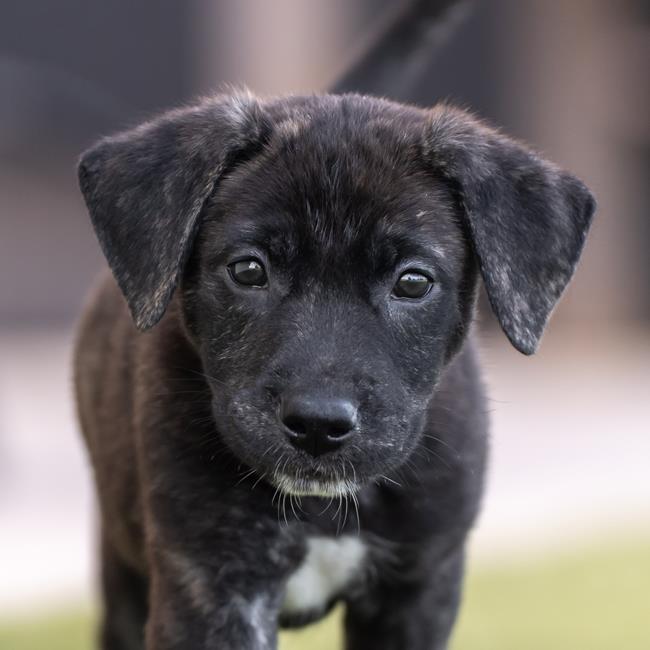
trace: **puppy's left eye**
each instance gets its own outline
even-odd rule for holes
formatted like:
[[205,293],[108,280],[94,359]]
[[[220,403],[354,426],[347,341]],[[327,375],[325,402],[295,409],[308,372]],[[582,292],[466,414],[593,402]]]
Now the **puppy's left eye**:
[[430,290],[433,284],[433,280],[428,276],[420,272],[411,270],[403,273],[399,278],[393,288],[393,296],[398,298],[415,299],[424,297]]
[[263,265],[260,261],[254,258],[249,258],[232,263],[228,266],[228,270],[231,277],[237,284],[250,287],[259,288],[266,286],[267,282],[267,275]]

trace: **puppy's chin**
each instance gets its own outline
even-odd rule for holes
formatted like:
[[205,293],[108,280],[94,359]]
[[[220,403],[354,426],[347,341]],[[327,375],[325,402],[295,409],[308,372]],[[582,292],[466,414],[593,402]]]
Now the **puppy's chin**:
[[272,483],[283,493],[298,497],[313,497],[332,498],[348,496],[357,493],[361,486],[355,481],[347,479],[332,479],[297,478],[284,474],[275,474],[272,478]]

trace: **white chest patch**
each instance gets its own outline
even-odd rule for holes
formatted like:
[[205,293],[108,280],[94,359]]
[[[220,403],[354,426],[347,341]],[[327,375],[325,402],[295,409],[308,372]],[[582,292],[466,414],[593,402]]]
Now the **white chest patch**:
[[323,609],[333,597],[342,591],[362,571],[367,551],[366,545],[359,537],[345,536],[337,539],[322,537],[310,537],[307,542],[308,550],[302,565],[290,577],[286,586],[285,598],[282,607],[282,613],[293,614]]

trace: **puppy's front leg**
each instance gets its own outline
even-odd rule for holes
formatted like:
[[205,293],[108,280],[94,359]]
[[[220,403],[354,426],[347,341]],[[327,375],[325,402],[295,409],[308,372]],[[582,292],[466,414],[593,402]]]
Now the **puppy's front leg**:
[[[148,532],[148,560],[150,576],[149,613],[146,629],[146,650],[275,650],[277,646],[277,619],[287,577],[300,563],[305,551],[304,542],[289,529],[278,525],[275,512],[266,508],[264,498],[259,498],[260,505],[250,499],[248,488],[231,489],[226,500],[217,489],[212,495],[208,486],[201,490],[202,499],[191,501],[191,489],[177,495],[166,482],[150,500],[151,516]],[[183,485],[192,485],[187,477]]]
[[346,633],[346,650],[445,650],[458,610],[463,570],[463,550],[459,549],[436,561],[419,559],[384,573],[379,569],[379,576],[364,594],[348,603],[345,625]]
[[150,612],[146,630],[146,650],[276,650],[277,643],[278,586],[269,580],[260,581],[253,575],[244,575],[245,566],[232,559],[220,569],[214,566],[207,566],[188,556],[165,550],[159,554],[153,574],[150,598]]

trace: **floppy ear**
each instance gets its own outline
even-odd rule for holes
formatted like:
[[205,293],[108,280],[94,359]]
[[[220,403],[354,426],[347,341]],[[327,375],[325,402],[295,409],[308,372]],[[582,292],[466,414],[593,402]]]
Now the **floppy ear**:
[[425,151],[430,163],[451,182],[457,191],[463,208],[467,231],[471,238],[491,305],[504,331],[515,348],[526,354],[534,353],[553,308],[574,272],[595,208],[595,200],[581,181],[544,160],[527,148],[477,121],[464,112],[448,107],[435,107],[432,112],[425,143]]
[[220,177],[238,155],[259,143],[268,125],[256,100],[251,95],[216,96],[195,107],[173,111],[130,131],[102,140],[82,155],[78,169],[80,186],[102,249],[129,306],[133,318],[138,328],[146,329],[156,324],[163,314],[172,296],[190,252],[202,208]]

